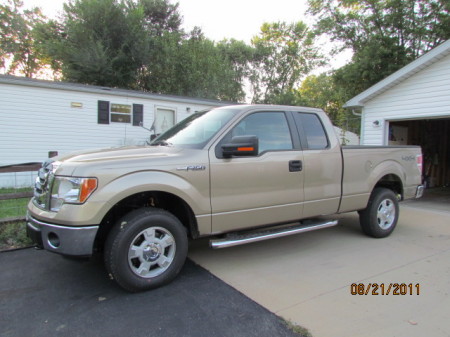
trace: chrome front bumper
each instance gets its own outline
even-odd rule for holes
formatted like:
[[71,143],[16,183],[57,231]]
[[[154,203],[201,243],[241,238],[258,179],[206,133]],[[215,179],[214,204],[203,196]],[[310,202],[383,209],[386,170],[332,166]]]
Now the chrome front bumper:
[[88,256],[92,255],[93,251],[94,242],[99,226],[92,226],[74,227],[51,224],[43,222],[34,218],[29,214],[27,214],[27,234],[33,241],[47,250],[64,255],[77,256]]

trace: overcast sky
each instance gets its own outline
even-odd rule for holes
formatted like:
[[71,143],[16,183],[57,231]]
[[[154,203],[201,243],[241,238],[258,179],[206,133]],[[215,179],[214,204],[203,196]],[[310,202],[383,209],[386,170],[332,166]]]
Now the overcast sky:
[[264,2],[260,0],[229,0],[225,1],[197,0],[179,0],[180,10],[184,17],[185,28],[189,29],[196,25],[201,27],[205,34],[212,39],[218,41],[224,38],[233,38],[250,42],[250,39],[259,32],[261,25],[265,22],[269,22],[284,21],[289,23],[299,21],[305,21],[306,1],[292,0],[281,0]]

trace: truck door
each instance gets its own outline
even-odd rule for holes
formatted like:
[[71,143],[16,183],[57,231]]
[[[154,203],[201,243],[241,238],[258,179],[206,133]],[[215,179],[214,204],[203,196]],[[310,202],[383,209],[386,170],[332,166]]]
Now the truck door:
[[304,192],[304,198],[303,217],[306,218],[320,215],[333,214],[338,211],[341,194],[342,166],[342,158],[340,146],[331,126],[326,131],[318,115],[314,113],[309,113],[293,112],[294,116],[302,144],[303,152]]
[[[212,232],[214,233],[275,223],[292,221],[301,218],[302,214],[303,190],[303,176],[302,167],[303,155],[291,134],[297,130],[291,130],[287,120],[287,115],[281,111],[261,111],[248,114],[235,124],[209,152],[210,158],[212,222]],[[253,156],[224,158],[221,146],[230,142],[234,136],[257,136],[259,143],[258,153]]]

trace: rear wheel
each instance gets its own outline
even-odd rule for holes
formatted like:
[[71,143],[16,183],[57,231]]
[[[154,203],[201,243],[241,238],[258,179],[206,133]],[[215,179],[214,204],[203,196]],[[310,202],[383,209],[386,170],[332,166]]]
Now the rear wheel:
[[186,229],[177,218],[170,213],[161,209],[143,208],[130,213],[119,220],[108,236],[105,247],[105,265],[112,278],[123,288],[133,292],[151,289],[167,284],[175,278],[184,264],[187,253],[188,243]]
[[393,191],[385,188],[376,188],[372,193],[366,209],[359,212],[360,218],[360,224],[364,233],[372,237],[381,238],[389,236],[395,228],[398,220],[399,212],[399,207],[397,198]]

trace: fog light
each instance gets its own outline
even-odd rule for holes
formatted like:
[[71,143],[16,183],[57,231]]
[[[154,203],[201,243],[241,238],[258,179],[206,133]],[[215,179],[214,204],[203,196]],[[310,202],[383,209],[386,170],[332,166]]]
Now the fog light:
[[51,247],[56,249],[57,248],[60,246],[60,240],[58,236],[55,233],[51,232],[48,235],[48,242]]

